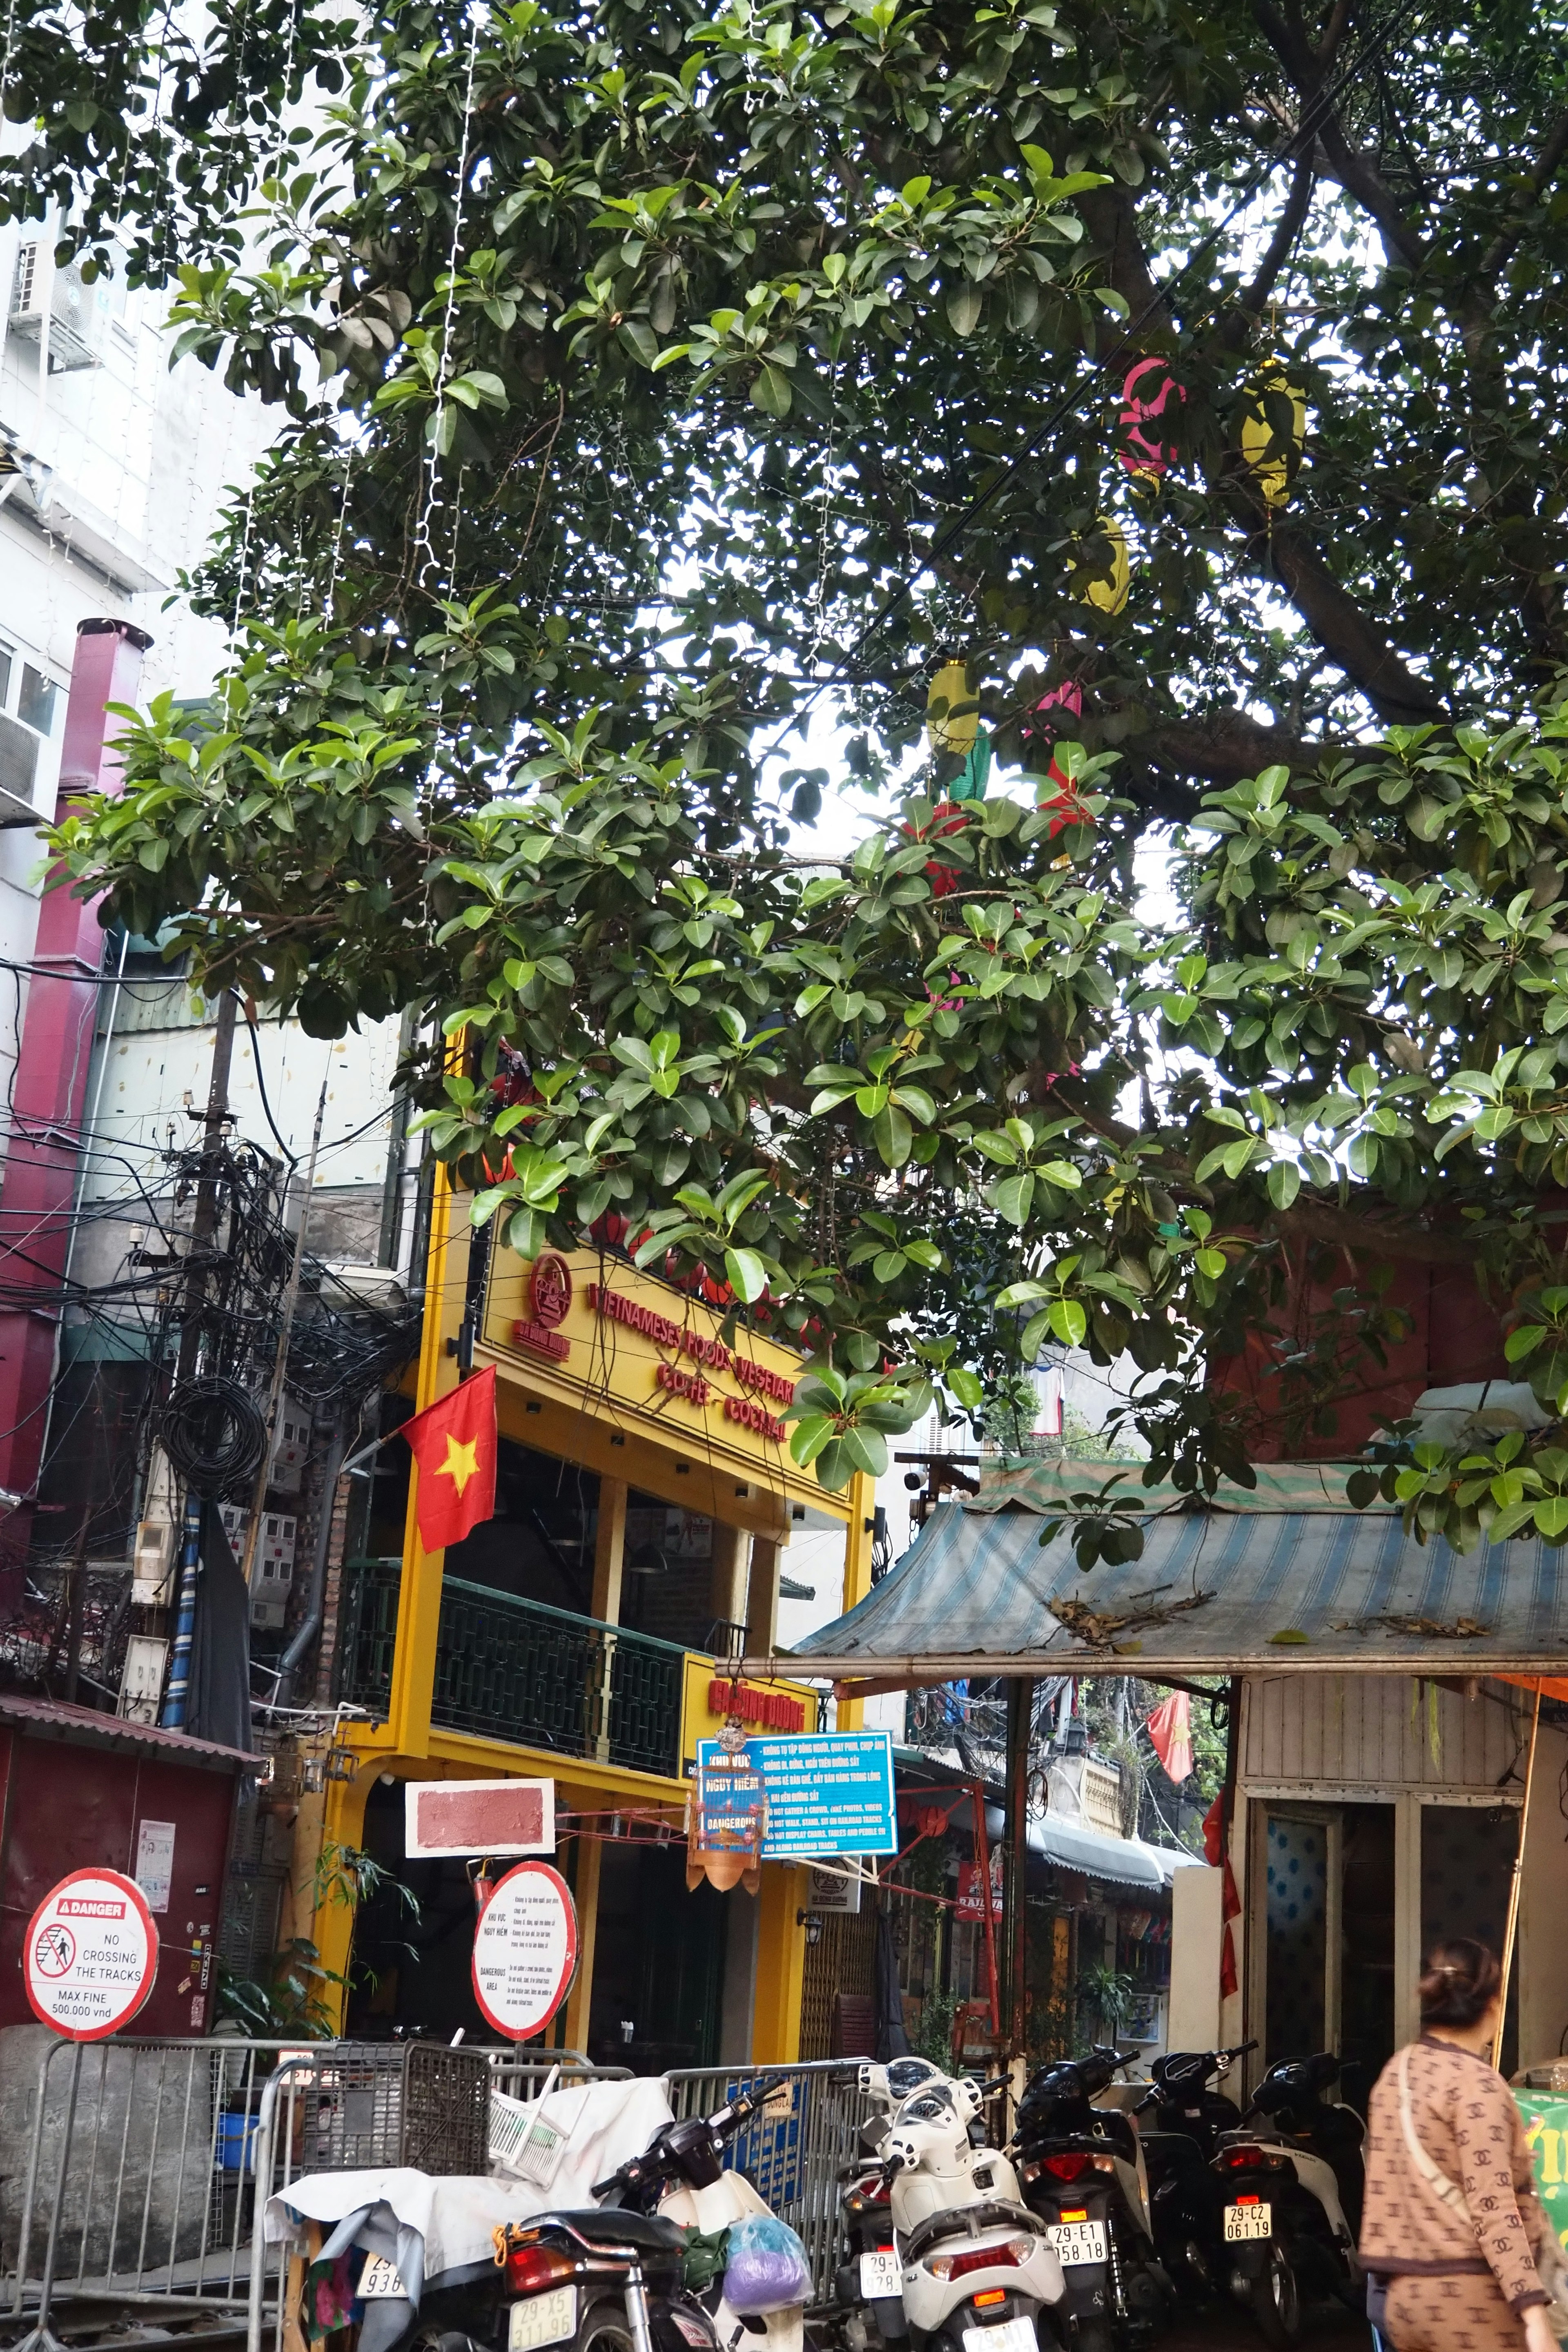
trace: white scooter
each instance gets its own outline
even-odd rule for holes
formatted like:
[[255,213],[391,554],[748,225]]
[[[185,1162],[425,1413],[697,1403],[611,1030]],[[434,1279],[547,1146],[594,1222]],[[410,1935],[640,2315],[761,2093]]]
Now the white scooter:
[[[872,2339],[865,2319],[870,2315],[882,2341],[907,2340],[915,2349],[938,2343],[952,2352],[1038,2352],[1037,2318],[1064,2293],[1061,2265],[1042,2226],[1021,2202],[1016,2171],[1006,2157],[971,2136],[983,2110],[985,2091],[971,2078],[948,2079],[932,2069],[898,2104],[879,2136],[868,2125],[864,2137],[874,2141],[877,2155],[857,2186],[886,2185],[889,2243],[861,2250],[858,2296],[870,2313],[849,2312],[843,2331],[851,2352],[867,2352]],[[861,2091],[886,2108],[906,2083],[910,2061],[888,2068],[862,2067],[858,2079]],[[847,2218],[854,2212],[856,2191],[846,2198]]]

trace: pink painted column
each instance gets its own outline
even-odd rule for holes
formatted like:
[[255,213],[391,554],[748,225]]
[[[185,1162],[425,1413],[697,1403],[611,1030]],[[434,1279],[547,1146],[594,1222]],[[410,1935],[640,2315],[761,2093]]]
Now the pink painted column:
[[[96,907],[60,886],[42,897],[14,1092],[14,1110],[0,1200],[0,1264],[6,1303],[0,1306],[0,1487],[31,1499],[38,1473],[48,1392],[54,1375],[59,1312],[56,1301],[66,1266],[104,944]],[[66,715],[57,819],[85,792],[118,793],[122,780],[120,761],[104,739],[116,724],[106,717],[107,703],[134,701],[150,635],[126,621],[91,618],[79,624]]]

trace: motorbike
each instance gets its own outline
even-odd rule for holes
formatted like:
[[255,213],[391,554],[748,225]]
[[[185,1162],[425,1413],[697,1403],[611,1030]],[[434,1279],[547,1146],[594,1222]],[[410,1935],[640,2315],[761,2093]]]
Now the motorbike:
[[768,2208],[744,2175],[723,2168],[724,2147],[763,2106],[776,2085],[763,2081],[711,2114],[663,2125],[645,2150],[594,2188],[595,2208],[546,2213],[498,2231],[497,2265],[503,2276],[487,2341],[495,2352],[543,2352],[558,2344],[573,2352],[736,2352],[744,2344],[764,2352],[801,2352],[804,2337],[803,2306],[796,2304],[761,2313],[737,2313],[726,2300],[723,2271],[702,2291],[682,2286],[682,2261],[691,2229],[711,2236]]
[[[1063,2294],[1062,2269],[1046,2232],[1020,2199],[1016,2176],[1009,2158],[988,2144],[980,2118],[990,2086],[940,2075],[933,2067],[882,2123],[864,2127],[874,2155],[858,2171],[843,2201],[855,2257],[840,2270],[841,2332],[850,2352],[865,2352],[874,2340],[952,2352],[1038,2352],[1037,2321]],[[860,2070],[861,2090],[889,2105],[902,2085],[898,2070],[921,2062],[895,2062],[894,2068]]]
[[1277,2063],[1264,2074],[1238,2126],[1221,2136],[1212,2163],[1222,2195],[1224,2248],[1232,2295],[1249,2307],[1265,2342],[1279,2352],[1299,2341],[1307,2303],[1334,2298],[1359,2309],[1363,2290],[1357,2273],[1354,2248],[1361,2223],[1364,2124],[1354,2109],[1323,2096],[1341,2077],[1340,2059],[1326,2053]]
[[1013,2145],[1024,2196],[1031,2210],[1044,2221],[1063,2266],[1066,2289],[1058,2327],[1069,2352],[1135,2352],[1168,2320],[1175,2292],[1155,2247],[1146,2166],[1137,2126],[1120,2106],[1095,2104],[1119,2072],[1141,2054],[1098,2045],[1089,2058],[1049,2062],[1030,2078],[1020,2102]]
[[902,2300],[902,2270],[895,2244],[889,2179],[881,2168],[879,2148],[900,2104],[931,2083],[943,2080],[940,2068],[928,2060],[911,2055],[883,2065],[862,2064],[853,2077],[861,2095],[873,2101],[878,2110],[860,2126],[861,2156],[840,2171],[840,2233],[847,2256],[836,2272],[835,2287],[840,2335],[849,2352],[868,2352],[868,2347],[907,2344],[910,2331]]
[[1148,2181],[1152,2227],[1156,2252],[1179,2294],[1196,2299],[1218,2291],[1226,2273],[1222,2199],[1211,2162],[1221,2136],[1235,2129],[1240,2118],[1235,2102],[1209,2087],[1212,2077],[1223,2081],[1236,2061],[1257,2045],[1251,2042],[1225,2050],[1198,2053],[1166,2053],[1151,2065],[1152,2087],[1113,2085],[1102,2095],[1108,2105],[1120,2088],[1126,2092],[1122,2103],[1137,2123]]

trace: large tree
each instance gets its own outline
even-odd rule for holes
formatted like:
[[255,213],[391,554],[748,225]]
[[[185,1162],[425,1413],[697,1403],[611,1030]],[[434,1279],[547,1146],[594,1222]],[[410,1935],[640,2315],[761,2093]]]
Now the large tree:
[[[16,208],[69,186],[71,245],[174,280],[180,348],[287,406],[282,437],[195,586],[244,642],[213,710],[154,709],[132,732],[129,793],[65,829],[72,871],[141,929],[181,918],[200,968],[331,1032],[410,1003],[475,1041],[468,1070],[423,1066],[438,1138],[525,1249],[617,1216],[644,1250],[674,1249],[816,1343],[827,1380],[797,1441],[837,1477],[910,1408],[883,1362],[922,1355],[962,1402],[1052,1333],[1148,1367],[1143,1431],[1186,1480],[1236,1466],[1264,1434],[1192,1373],[1266,1319],[1312,1248],[1468,1254],[1521,1320],[1511,1346],[1553,1402],[1568,1373],[1568,1287],[1537,1192],[1568,1177],[1568,939],[1554,928],[1568,831],[1555,719],[1568,646],[1563,593],[1568,70],[1562,6],[1135,1],[945,5],[380,5],[341,26],[294,4],[217,14],[197,68],[163,56],[170,17],[142,9],[63,58],[48,11],[17,0],[6,107],[37,115],[37,143],[0,177]],[[837,710],[868,800],[866,845],[836,873],[791,849],[823,780],[781,767],[790,727],[814,706]],[[1467,1535],[1501,1508],[1568,1528],[1563,1460],[1548,1447],[1533,1465],[1421,1477],[1420,1521]],[[1320,1421],[1347,1363],[1394,1328],[1370,1276],[1348,1286],[1342,1345],[1297,1352],[1284,1403]],[[1168,846],[1176,911],[1156,919],[1132,873],[1141,842]],[[315,73],[347,77],[327,116],[279,113]],[[989,751],[1034,781],[983,797]],[[931,757],[900,797],[922,729],[936,680]]]

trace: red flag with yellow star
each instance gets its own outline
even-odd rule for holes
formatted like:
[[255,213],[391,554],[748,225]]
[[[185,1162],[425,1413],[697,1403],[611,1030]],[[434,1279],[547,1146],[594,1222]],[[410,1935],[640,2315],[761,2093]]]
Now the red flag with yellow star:
[[418,1469],[417,1519],[421,1544],[429,1552],[460,1542],[476,1525],[493,1517],[497,1460],[496,1373],[492,1365],[461,1384],[451,1394],[402,1425]]

